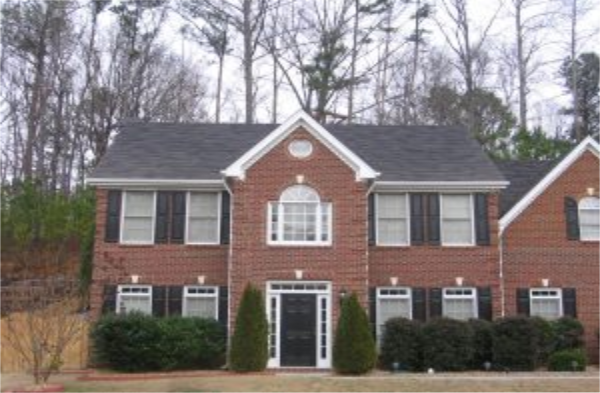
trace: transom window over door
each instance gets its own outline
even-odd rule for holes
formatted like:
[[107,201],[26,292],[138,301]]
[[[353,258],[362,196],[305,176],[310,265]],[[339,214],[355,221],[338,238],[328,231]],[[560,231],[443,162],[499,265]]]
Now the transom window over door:
[[586,197],[581,199],[578,205],[579,209],[580,240],[596,241],[600,240],[600,199],[596,197]]
[[288,188],[281,195],[279,201],[269,203],[269,210],[268,243],[273,244],[318,244],[325,245],[331,243],[331,203],[321,202],[319,195],[314,189],[303,185],[297,185]]
[[123,229],[121,235],[121,242],[135,244],[149,244],[154,242],[154,224],[155,202],[155,192],[139,191],[124,191],[123,210]]
[[442,209],[441,213],[442,245],[454,245],[458,246],[463,245],[474,245],[474,236],[473,207],[472,196],[468,194],[441,194],[441,203]]

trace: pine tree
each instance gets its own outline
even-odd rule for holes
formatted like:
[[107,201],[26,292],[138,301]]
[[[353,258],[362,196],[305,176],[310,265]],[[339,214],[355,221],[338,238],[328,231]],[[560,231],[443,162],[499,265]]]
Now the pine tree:
[[333,351],[333,364],[336,371],[342,374],[363,374],[369,371],[375,366],[376,360],[376,352],[374,339],[371,333],[368,318],[364,310],[360,305],[357,297],[354,292],[348,299],[343,301],[340,317],[338,323]]
[[235,371],[242,372],[257,371],[261,371],[266,368],[268,357],[268,323],[266,317],[263,297],[261,291],[250,284],[248,284],[245,289],[239,306],[236,320],[235,331],[231,341],[230,358],[230,368]]

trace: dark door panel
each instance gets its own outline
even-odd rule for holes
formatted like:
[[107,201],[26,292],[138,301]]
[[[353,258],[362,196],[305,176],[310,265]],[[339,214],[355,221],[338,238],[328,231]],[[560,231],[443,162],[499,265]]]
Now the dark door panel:
[[281,294],[281,366],[288,367],[316,367],[316,295],[312,294]]

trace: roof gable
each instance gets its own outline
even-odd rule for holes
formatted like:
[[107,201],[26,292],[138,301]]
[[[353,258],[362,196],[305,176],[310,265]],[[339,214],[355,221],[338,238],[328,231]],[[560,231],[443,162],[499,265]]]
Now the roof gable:
[[373,179],[379,176],[379,172],[376,171],[305,112],[300,110],[262,139],[224,170],[223,169],[222,174],[228,177],[236,177],[241,179],[245,178],[246,171],[255,163],[300,126],[302,127],[328,148],[350,167],[356,172],[356,180]]
[[593,138],[588,136],[566,156],[532,188],[499,220],[500,234],[523,212],[551,185],[586,152],[590,151],[598,157],[600,157],[600,146]]

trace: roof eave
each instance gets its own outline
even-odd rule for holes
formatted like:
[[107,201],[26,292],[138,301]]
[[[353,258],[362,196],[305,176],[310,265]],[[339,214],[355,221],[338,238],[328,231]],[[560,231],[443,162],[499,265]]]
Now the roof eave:
[[422,191],[495,191],[503,189],[509,185],[509,181],[375,181],[374,191],[411,191],[415,192]]
[[600,157],[600,145],[590,135],[582,141],[560,162],[514,205],[499,219],[499,231],[501,236],[504,231],[522,212],[526,210],[533,201],[540,195],[578,159],[585,151],[590,151],[598,157]]
[[179,188],[192,189],[215,190],[220,190],[225,189],[225,184],[223,179],[163,179],[141,178],[114,178],[90,177],[85,180],[86,185],[104,188],[112,187],[117,188],[138,188],[167,189]]

